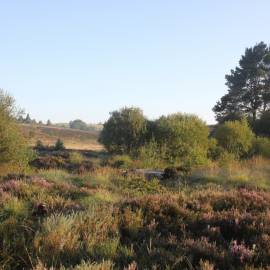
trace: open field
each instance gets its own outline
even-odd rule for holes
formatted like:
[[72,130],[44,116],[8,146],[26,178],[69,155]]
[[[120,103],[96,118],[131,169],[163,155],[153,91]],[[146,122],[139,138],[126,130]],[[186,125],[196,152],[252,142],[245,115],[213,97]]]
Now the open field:
[[75,130],[67,128],[58,127],[41,125],[37,125],[21,124],[21,128],[24,135],[29,143],[30,146],[34,146],[38,140],[42,141],[43,145],[50,146],[54,145],[57,139],[61,139],[64,143],[66,148],[70,149],[79,150],[94,150],[96,151],[104,149],[102,148],[104,147],[97,142],[99,132],[95,131],[89,131]]

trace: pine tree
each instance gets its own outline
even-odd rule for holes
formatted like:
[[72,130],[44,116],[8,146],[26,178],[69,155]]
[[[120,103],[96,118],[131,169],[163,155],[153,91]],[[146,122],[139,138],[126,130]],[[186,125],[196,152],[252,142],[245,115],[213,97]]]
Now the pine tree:
[[265,43],[261,42],[253,47],[246,49],[245,53],[241,58],[239,62],[239,66],[232,70],[230,74],[226,76],[226,85],[228,88],[228,93],[223,96],[220,101],[218,101],[213,110],[216,114],[216,118],[219,122],[223,122],[226,120],[233,120],[234,117],[240,118],[243,116],[250,118],[255,121],[262,112],[270,108],[270,48]]

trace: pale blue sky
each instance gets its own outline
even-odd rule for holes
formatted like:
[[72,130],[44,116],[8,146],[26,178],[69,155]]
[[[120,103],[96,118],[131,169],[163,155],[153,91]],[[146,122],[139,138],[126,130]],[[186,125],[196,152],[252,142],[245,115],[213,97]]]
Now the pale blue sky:
[[80,118],[88,122],[104,121],[112,110],[132,105],[141,107],[149,118],[155,118],[161,115],[179,111],[197,114],[208,123],[214,123],[214,115],[211,110],[215,103],[226,91],[224,75],[237,65],[240,56],[246,47],[261,41],[270,42],[270,0],[199,0],[195,1],[167,0],[138,0],[134,1],[122,0],[71,1],[65,0],[27,1],[0,0],[1,23],[0,28],[0,87],[10,92],[17,100],[18,104],[34,117],[43,120],[50,119],[55,122],[60,122]]

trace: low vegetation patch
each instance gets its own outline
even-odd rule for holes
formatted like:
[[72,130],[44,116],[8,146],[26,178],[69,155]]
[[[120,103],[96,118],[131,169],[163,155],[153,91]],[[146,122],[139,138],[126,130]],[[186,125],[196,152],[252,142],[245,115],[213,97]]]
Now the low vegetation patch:
[[[224,186],[223,182],[213,184],[206,181],[189,183],[197,172],[193,171],[187,178],[187,184],[177,188],[170,184],[176,180],[147,180],[141,176],[134,174],[123,175],[122,170],[108,167],[102,167],[94,171],[83,174],[70,174],[64,170],[43,170],[31,176],[13,175],[3,178],[0,182],[0,240],[0,263],[4,269],[33,269],[37,270],[54,269],[64,270],[83,269],[214,269],[256,269],[270,267],[270,245],[270,224],[269,213],[270,196],[268,191],[262,188],[253,186],[247,181],[238,186]],[[253,160],[253,165],[257,163],[258,167],[268,164],[266,160]],[[248,163],[238,165],[243,169],[252,166]]]

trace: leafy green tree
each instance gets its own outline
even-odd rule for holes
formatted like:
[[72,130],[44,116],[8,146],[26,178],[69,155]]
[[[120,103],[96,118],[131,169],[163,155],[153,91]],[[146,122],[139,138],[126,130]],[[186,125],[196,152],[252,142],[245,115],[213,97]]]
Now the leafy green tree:
[[192,115],[178,113],[167,116],[163,116],[156,121],[156,127],[155,138],[159,146],[163,148],[163,154],[165,150],[167,160],[171,163],[184,163],[188,165],[195,165],[204,163],[207,159],[208,141],[209,130],[206,124],[196,116]]
[[213,110],[215,112],[217,121],[222,122],[229,120],[236,120],[235,117],[252,117],[253,122],[257,119],[261,112],[266,111],[270,106],[270,48],[265,43],[261,42],[253,47],[246,49],[245,53],[241,58],[239,62],[239,67],[237,67],[233,70],[231,70],[231,74],[226,75],[226,85],[228,88],[228,93],[223,96],[220,101],[218,101]]
[[72,129],[87,130],[88,130],[88,127],[86,123],[79,119],[72,121],[69,123],[70,128]]
[[31,152],[28,148],[26,144],[25,140],[17,124],[17,122],[19,111],[15,105],[15,100],[9,95],[4,91],[0,89],[0,165],[2,164],[9,163],[16,166],[20,169],[26,168],[32,156]]
[[223,147],[227,152],[233,154],[238,158],[243,157],[247,155],[251,149],[253,140],[254,139],[254,135],[246,119],[244,119],[240,121],[228,121],[223,124],[218,126],[215,132],[214,136],[217,140],[219,146]]
[[107,122],[105,122],[103,129],[100,135],[99,140],[105,146],[108,151],[112,153],[123,154],[131,154],[139,148],[143,143],[147,125],[147,121],[144,116],[142,111],[138,108],[133,107],[129,108],[126,107],[121,110],[112,112],[110,117]]

